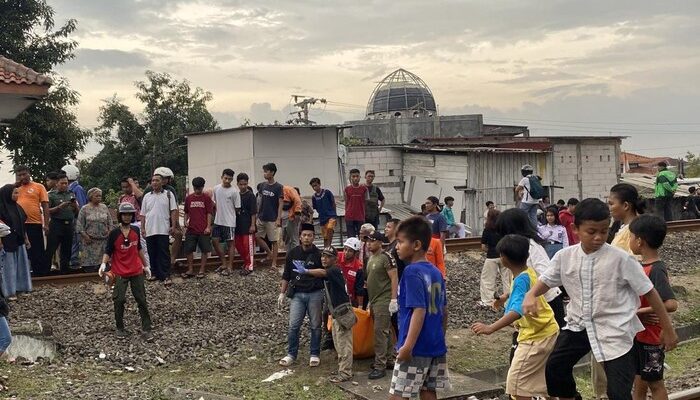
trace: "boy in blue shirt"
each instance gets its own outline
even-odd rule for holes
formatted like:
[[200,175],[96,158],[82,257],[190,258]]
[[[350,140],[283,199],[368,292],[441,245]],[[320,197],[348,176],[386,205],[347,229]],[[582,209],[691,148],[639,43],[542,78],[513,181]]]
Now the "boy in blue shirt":
[[449,378],[447,373],[445,332],[447,319],[445,283],[439,270],[426,261],[425,255],[429,247],[432,233],[430,225],[422,217],[412,217],[400,223],[397,229],[397,243],[396,250],[399,258],[408,264],[403,272],[398,291],[399,314],[398,321],[399,328],[397,346],[398,351],[390,388],[390,399],[395,400],[408,398],[437,399],[436,388],[449,388]]

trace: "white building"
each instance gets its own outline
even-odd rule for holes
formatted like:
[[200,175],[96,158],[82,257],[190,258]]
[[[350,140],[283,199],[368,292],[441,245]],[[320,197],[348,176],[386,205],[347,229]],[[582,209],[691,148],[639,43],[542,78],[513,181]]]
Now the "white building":
[[209,188],[219,182],[223,169],[230,168],[237,174],[243,171],[249,175],[251,187],[263,181],[262,165],[273,161],[277,167],[276,181],[299,188],[303,196],[310,196],[312,192],[308,181],[313,177],[320,177],[323,186],[329,188],[335,193],[341,193],[342,184],[338,151],[338,136],[343,127],[333,126],[249,126],[215,131],[188,133],[188,175],[190,179],[199,176],[204,177]]

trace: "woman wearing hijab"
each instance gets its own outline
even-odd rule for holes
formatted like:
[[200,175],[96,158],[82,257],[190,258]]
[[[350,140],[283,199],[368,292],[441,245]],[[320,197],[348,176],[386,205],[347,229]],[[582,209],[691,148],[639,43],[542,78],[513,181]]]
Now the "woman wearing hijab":
[[0,264],[2,264],[2,291],[7,300],[16,300],[17,293],[28,293],[32,291],[32,287],[27,249],[30,245],[24,227],[26,216],[21,207],[16,202],[19,192],[15,185],[9,184],[0,188],[0,218],[11,230],[9,234],[1,239],[1,246],[5,254],[0,257]]
[[98,188],[91,188],[87,193],[88,203],[81,208],[78,215],[76,227],[77,232],[80,234],[82,243],[81,254],[81,265],[86,272],[95,272],[100,266],[105,249],[106,242],[112,227],[112,217],[106,205],[102,203],[102,191]]

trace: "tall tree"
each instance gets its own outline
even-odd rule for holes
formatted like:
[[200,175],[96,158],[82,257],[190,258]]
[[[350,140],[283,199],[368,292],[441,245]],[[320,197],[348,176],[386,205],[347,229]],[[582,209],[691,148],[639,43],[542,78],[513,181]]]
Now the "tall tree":
[[142,102],[144,107],[141,115],[137,116],[116,97],[106,100],[100,111],[98,120],[99,124],[95,130],[96,138],[105,147],[92,159],[83,165],[82,171],[84,183],[106,189],[115,188],[122,176],[130,176],[144,179],[149,177],[155,167],[166,166],[172,169],[176,176],[182,178],[187,174],[187,163],[186,140],[183,133],[218,129],[218,124],[205,106],[212,98],[212,94],[200,88],[192,89],[188,81],[177,81],[167,74],[146,71],[146,80],[134,83],[137,89],[136,98]]
[[55,82],[47,97],[21,114],[8,126],[0,128],[0,142],[4,148],[10,151],[10,156],[15,164],[28,164],[35,175],[41,176],[48,171],[58,169],[84,149],[90,135],[89,131],[80,128],[73,110],[79,101],[79,94],[70,88],[67,82],[55,73],[54,67],[74,57],[74,51],[78,43],[70,37],[76,27],[76,21],[71,19],[55,30],[54,9],[43,0],[7,0],[0,3],[0,20],[2,24],[0,31],[0,54],[35,70],[40,73],[51,75]]
[[695,178],[700,177],[700,156],[695,154],[691,152],[687,152],[686,158],[685,175],[686,178]]

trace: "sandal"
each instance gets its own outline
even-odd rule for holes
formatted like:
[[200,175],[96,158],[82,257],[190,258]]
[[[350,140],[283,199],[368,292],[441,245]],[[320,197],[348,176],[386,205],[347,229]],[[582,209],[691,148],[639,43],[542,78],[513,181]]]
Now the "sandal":
[[316,356],[311,356],[309,362],[309,366],[312,367],[316,367],[320,365],[320,357]]
[[279,365],[285,367],[287,367],[294,363],[295,359],[289,355],[286,356],[279,360]]
[[220,275],[224,276],[228,276],[230,275],[230,271],[228,269],[224,269],[220,271]]
[[166,278],[163,282],[164,286],[168,287],[172,285],[172,280],[170,278]]
[[252,273],[254,271],[252,270],[247,269],[243,269],[239,271],[239,274],[242,276],[246,276]]
[[181,276],[183,279],[187,279],[191,278],[195,276],[195,274],[190,272],[184,272],[186,273],[182,273]]
[[200,274],[199,272],[196,276],[196,278],[201,279],[205,277],[205,274],[200,272]]

